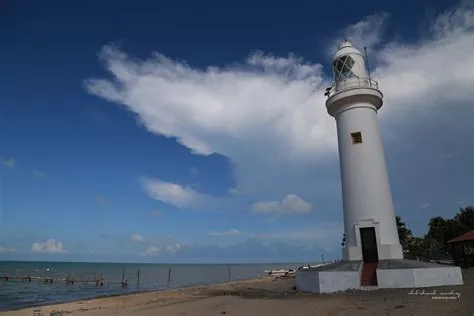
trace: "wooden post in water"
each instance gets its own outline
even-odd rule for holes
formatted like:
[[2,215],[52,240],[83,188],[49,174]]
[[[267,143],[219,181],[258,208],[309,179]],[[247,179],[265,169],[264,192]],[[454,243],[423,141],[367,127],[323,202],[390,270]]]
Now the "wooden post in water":
[[137,287],[139,290],[140,276],[140,268],[138,268],[137,271]]
[[124,268],[122,274],[122,283],[126,282],[125,281],[125,278],[126,268]]
[[171,268],[170,266],[168,272],[167,287],[170,288],[171,280]]
[[127,283],[126,279],[125,278],[126,268],[124,268],[122,273],[121,288],[124,289],[126,288],[128,284]]
[[322,261],[323,265],[325,262],[323,254],[321,254]]
[[228,281],[231,282],[231,267],[232,266],[228,265]]

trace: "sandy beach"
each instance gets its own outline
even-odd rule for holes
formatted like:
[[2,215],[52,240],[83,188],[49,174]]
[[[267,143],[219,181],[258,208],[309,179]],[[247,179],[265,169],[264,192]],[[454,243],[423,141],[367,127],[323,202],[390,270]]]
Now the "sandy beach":
[[275,279],[268,277],[207,286],[199,286],[180,289],[82,301],[0,313],[3,316],[32,316],[35,309],[41,309],[45,316],[54,310],[73,315],[95,316],[120,315],[133,315],[142,316],[161,315],[165,316],[184,315],[206,316],[215,315],[243,315],[247,316],[260,315],[283,315],[287,316],[320,315],[448,315],[474,315],[474,270],[463,270],[465,285],[437,288],[437,293],[446,292],[460,293],[459,298],[449,299],[439,298],[447,294],[437,295],[438,299],[429,293],[434,289],[425,289],[425,295],[416,295],[408,289],[365,291],[350,291],[342,293],[321,295],[295,292],[295,279]]

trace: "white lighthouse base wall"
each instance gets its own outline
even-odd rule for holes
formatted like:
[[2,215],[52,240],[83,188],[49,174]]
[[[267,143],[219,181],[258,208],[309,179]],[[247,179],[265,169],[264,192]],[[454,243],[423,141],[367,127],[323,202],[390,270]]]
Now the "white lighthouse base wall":
[[319,267],[315,269],[297,271],[296,276],[296,286],[297,290],[302,292],[323,293],[333,293],[341,291],[345,291],[351,289],[360,289],[360,276],[362,265],[360,261],[342,261]]
[[296,275],[296,287],[298,291],[317,293],[331,293],[353,289],[360,289],[360,275],[359,271],[298,271]]
[[379,257],[380,260],[402,259],[404,258],[402,245],[398,244],[381,244],[383,245],[378,245]]
[[421,288],[441,286],[447,286],[462,285],[463,281],[462,272],[460,267],[449,267],[416,268],[412,269],[377,269],[377,280],[379,288]]
[[[377,286],[379,289],[402,288],[422,288],[442,286],[450,286],[463,285],[463,281],[462,270],[458,267],[404,259],[405,260],[384,260],[379,262],[376,272],[377,276]],[[297,271],[296,276],[296,287],[298,291],[317,293],[332,293],[354,289],[358,290],[362,289],[360,285],[362,264],[360,261],[345,261],[331,264],[314,269]]]

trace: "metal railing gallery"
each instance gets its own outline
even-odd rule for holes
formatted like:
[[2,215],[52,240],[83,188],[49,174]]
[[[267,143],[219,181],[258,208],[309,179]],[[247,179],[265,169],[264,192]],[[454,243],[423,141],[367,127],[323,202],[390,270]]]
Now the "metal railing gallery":
[[347,90],[359,88],[367,88],[378,89],[378,82],[372,79],[368,78],[350,78],[339,81],[332,86],[326,89],[325,94],[328,98],[337,93]]

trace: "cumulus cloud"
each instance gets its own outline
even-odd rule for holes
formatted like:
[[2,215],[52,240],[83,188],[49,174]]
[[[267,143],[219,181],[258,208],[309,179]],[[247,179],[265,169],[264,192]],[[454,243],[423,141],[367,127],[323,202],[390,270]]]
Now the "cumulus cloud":
[[[125,104],[151,132],[169,137],[173,137],[196,154],[206,155],[217,153],[230,158],[236,168],[235,178],[243,187],[266,188],[267,181],[282,183],[280,163],[286,164],[291,175],[285,179],[297,178],[302,169],[297,166],[300,161],[314,161],[314,157],[336,149],[334,122],[325,114],[323,94],[314,91],[326,86],[323,82],[321,65],[306,63],[301,59],[294,56],[283,58],[270,56],[259,53],[250,56],[242,67],[217,68],[211,67],[202,71],[155,53],[153,59],[140,62],[133,62],[122,52],[108,45],[100,55],[107,68],[121,84],[115,86],[114,81],[97,79],[87,81],[87,88],[89,92],[114,102]],[[159,182],[148,182],[147,188],[156,198],[182,207],[198,197],[194,190],[179,185]],[[255,169],[268,176],[272,179],[256,174]],[[156,194],[156,190],[167,194]],[[281,194],[287,194],[286,187]]]
[[235,236],[241,234],[241,232],[239,230],[235,229],[230,229],[226,231],[221,231],[211,232],[207,233],[212,236]]
[[9,168],[14,168],[16,164],[16,160],[13,158],[6,158],[8,159],[3,159],[2,162],[3,165]]
[[48,253],[52,254],[59,253],[67,253],[67,251],[63,246],[61,242],[51,238],[47,240],[40,242],[36,242],[32,244],[32,252],[41,253]]
[[11,253],[16,251],[16,249],[0,245],[0,253]]
[[[235,63],[231,66],[200,69],[157,53],[147,60],[136,60],[114,46],[105,46],[99,57],[112,78],[86,80],[87,92],[123,106],[135,114],[138,121],[150,132],[167,137],[172,137],[195,154],[206,155],[215,153],[228,157],[234,168],[235,186],[256,199],[273,201],[257,205],[261,213],[285,208],[284,204],[274,200],[293,191],[302,199],[325,197],[340,188],[338,173],[327,174],[324,163],[334,162],[337,155],[336,124],[326,112],[323,91],[331,82],[329,72],[324,73],[321,64],[308,62],[294,55],[280,57],[258,52],[251,55],[239,65]],[[384,13],[378,13],[343,29],[342,34],[359,46],[379,46],[371,55],[375,62],[374,78],[378,80],[385,97],[385,105],[380,114],[386,128],[394,129],[395,123],[412,124],[418,123],[421,116],[437,115],[434,109],[461,107],[473,115],[471,84],[474,80],[474,58],[473,7],[467,1],[452,10],[439,15],[431,24],[431,33],[417,43],[409,44],[380,40],[389,17]],[[186,186],[158,181],[144,181],[147,192],[156,199],[183,208],[200,199],[200,194]],[[307,204],[299,204],[299,212],[309,212]],[[450,118],[439,116],[440,122]]]
[[149,246],[142,254],[142,255],[147,256],[154,256],[160,253],[161,249],[161,248],[154,246]]
[[138,234],[133,234],[130,238],[132,239],[130,240],[137,242],[141,242],[145,241],[145,239],[142,235]]
[[296,195],[290,194],[285,197],[282,201],[277,201],[257,202],[252,205],[252,210],[254,213],[269,214],[306,214],[311,212],[312,206],[307,202],[302,199]]
[[146,178],[142,178],[141,183],[144,189],[148,194],[152,198],[171,205],[181,208],[186,208],[190,206],[199,202],[203,197],[203,196],[188,186],[182,186],[178,184],[169,182],[165,182],[157,179]]

